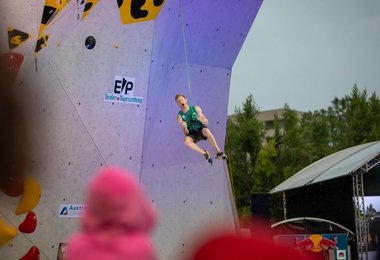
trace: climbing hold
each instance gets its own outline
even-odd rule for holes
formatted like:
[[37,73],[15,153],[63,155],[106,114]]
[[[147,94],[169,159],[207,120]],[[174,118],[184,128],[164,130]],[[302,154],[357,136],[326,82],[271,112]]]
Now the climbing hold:
[[2,246],[12,239],[17,235],[17,230],[15,227],[9,226],[7,226],[0,218],[0,247]]
[[50,23],[57,15],[70,1],[71,0],[61,0],[59,1],[45,0],[45,2],[41,20],[40,27],[38,35],[38,37],[40,37]]
[[26,254],[27,255],[25,255],[21,258],[18,260],[36,260],[40,259],[40,253],[39,249],[35,246],[32,246]]
[[15,214],[18,215],[29,212],[30,211],[39,203],[41,195],[41,188],[38,182],[32,178],[28,176],[24,176],[24,192],[20,202],[15,211]]
[[36,214],[32,211],[30,211],[27,215],[24,221],[20,224],[18,228],[19,230],[20,231],[24,233],[31,233],[35,231],[37,225],[37,221]]
[[94,48],[96,44],[96,41],[94,37],[92,36],[88,36],[85,41],[85,47],[90,50]]
[[123,24],[129,24],[133,23],[146,21],[150,20],[154,20],[160,11],[165,1],[166,0],[143,1],[135,1],[117,0],[118,4],[121,20]]
[[27,40],[32,37],[32,35],[27,33],[20,30],[15,29],[11,27],[8,27],[8,41],[9,49],[13,49],[17,47],[21,44],[25,42]]
[[[98,0],[86,0],[86,3],[83,11],[82,18],[81,18],[83,22],[84,19],[88,14],[93,7],[97,4]],[[82,4],[85,2],[83,1],[80,3]]]
[[21,54],[14,52],[10,53],[5,53],[0,55],[0,62],[1,66],[0,68],[3,73],[8,76],[5,80],[7,80],[4,83],[11,85],[12,85],[24,60],[24,56]]
[[48,39],[49,39],[49,34],[45,34],[38,38],[35,48],[35,56],[42,48],[46,47]]

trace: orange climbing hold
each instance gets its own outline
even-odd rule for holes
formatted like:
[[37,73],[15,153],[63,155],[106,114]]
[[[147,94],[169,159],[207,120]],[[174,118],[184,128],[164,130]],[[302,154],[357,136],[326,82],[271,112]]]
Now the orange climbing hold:
[[24,179],[24,192],[20,202],[18,206],[15,211],[15,214],[18,215],[26,213],[30,211],[36,207],[40,200],[41,194],[41,187],[38,182],[31,177],[29,176],[25,176]]
[[0,218],[0,247],[2,246],[12,239],[17,235],[17,230],[15,227],[9,226],[7,226]]

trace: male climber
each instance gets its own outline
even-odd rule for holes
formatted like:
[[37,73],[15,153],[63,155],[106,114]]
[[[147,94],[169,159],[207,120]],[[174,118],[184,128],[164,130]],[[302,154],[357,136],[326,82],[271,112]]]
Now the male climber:
[[212,133],[207,127],[208,123],[208,120],[202,112],[201,108],[198,106],[188,105],[185,96],[181,94],[178,94],[174,97],[177,104],[181,109],[177,115],[177,120],[182,129],[183,133],[186,135],[184,141],[185,145],[191,149],[199,153],[203,154],[207,161],[212,165],[213,162],[210,153],[206,150],[201,149],[196,143],[200,140],[208,140],[210,144],[214,147],[216,154],[216,159],[227,159],[227,156],[220,150]]

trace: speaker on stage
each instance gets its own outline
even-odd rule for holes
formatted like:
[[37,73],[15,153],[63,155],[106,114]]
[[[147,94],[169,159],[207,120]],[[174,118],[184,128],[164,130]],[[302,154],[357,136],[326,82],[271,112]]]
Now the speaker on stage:
[[270,204],[271,206],[270,199],[270,194],[266,193],[262,193],[258,194],[252,194],[251,197],[251,208],[250,206],[251,216],[250,231],[253,236],[257,231],[261,231],[265,230],[269,231],[271,225],[270,221],[271,215]]
[[270,218],[270,194],[268,193],[260,193],[256,194],[252,194],[251,197],[251,213],[252,217]]

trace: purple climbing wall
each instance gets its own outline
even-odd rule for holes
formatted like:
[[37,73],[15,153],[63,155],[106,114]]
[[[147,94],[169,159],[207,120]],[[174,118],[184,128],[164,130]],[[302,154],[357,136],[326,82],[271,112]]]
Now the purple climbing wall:
[[[153,203],[159,208],[161,217],[156,236],[157,247],[164,259],[176,259],[177,255],[186,254],[190,249],[189,240],[196,231],[220,222],[226,227],[234,227],[234,208],[227,168],[223,160],[214,161],[214,165],[210,166],[202,156],[186,148],[183,143],[184,136],[176,120],[176,115],[179,109],[175,103],[174,96],[178,93],[183,93],[189,98],[189,91],[187,87],[187,76],[182,35],[179,1],[168,1],[160,16],[155,20],[153,43],[153,50],[144,137],[141,180],[153,199]],[[214,1],[194,0],[196,1],[183,1],[183,12],[185,36],[188,56],[192,98],[193,104],[199,105],[209,120],[209,126],[222,150],[224,148],[231,69],[261,4],[261,0],[227,1],[220,2]],[[206,140],[198,144],[203,148],[215,153]]]

